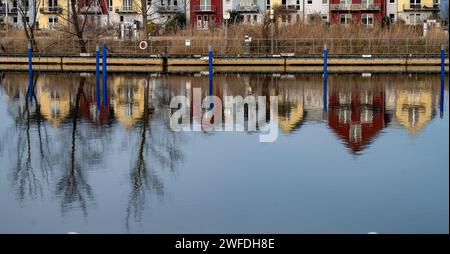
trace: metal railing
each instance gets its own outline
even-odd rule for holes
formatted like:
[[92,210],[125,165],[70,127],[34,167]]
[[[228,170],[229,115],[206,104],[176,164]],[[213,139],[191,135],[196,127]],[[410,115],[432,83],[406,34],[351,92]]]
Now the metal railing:
[[39,10],[41,14],[61,14],[62,12],[62,8],[58,6],[49,6],[45,7],[40,7]]
[[[207,40],[203,38],[190,38],[190,45],[186,46],[185,38],[172,38],[147,40],[147,49],[139,48],[141,40],[120,40],[112,39],[86,40],[86,46],[88,53],[94,53],[97,44],[107,43],[110,54],[133,56],[152,55],[160,55],[166,52],[170,55],[206,55],[208,51],[208,45],[211,45],[215,55],[230,56],[240,55],[257,56],[276,55],[313,56],[322,54],[324,44],[328,47],[330,54],[344,54],[348,55],[357,54],[380,54],[384,55],[399,54],[439,54],[442,43],[449,52],[449,42],[448,38],[437,39],[417,38],[393,39],[363,38],[334,38],[320,39],[314,38],[280,39],[273,39],[273,53],[271,39],[265,39],[252,38],[251,42],[246,43],[242,40],[232,39],[225,40],[220,38]],[[77,39],[49,38],[38,38],[37,43],[39,52],[35,54],[50,55],[79,55],[80,47]],[[17,54],[24,55],[27,51],[27,41],[23,39],[9,38],[0,38],[0,42],[4,49],[0,49],[0,54]]]
[[[8,14],[17,14],[18,12],[18,8],[16,7],[9,7]],[[0,5],[0,14],[6,14],[6,5],[2,5],[1,7]]]
[[373,3],[369,4],[365,3],[367,4],[330,4],[330,10],[333,11],[381,11],[381,4],[379,3]]
[[81,7],[79,12],[81,13],[92,14],[100,14],[102,12],[101,7],[102,6],[98,6],[92,5],[90,6],[85,6]]
[[439,6],[434,4],[432,6],[428,6],[425,4],[416,4],[407,3],[403,4],[403,9],[406,10],[411,10],[415,11],[419,10],[426,11],[435,11],[439,10]]
[[236,11],[239,12],[259,12],[260,10],[260,9],[259,5],[251,4],[253,5],[242,5],[240,4],[236,6]]
[[137,12],[137,10],[133,5],[130,5],[126,6],[117,6],[114,8],[116,13],[132,13]]
[[194,12],[216,12],[216,6],[214,5],[196,5],[198,6],[194,6]]
[[174,13],[179,11],[179,7],[176,5],[162,5],[164,6],[159,6],[157,7],[157,11],[160,13]]

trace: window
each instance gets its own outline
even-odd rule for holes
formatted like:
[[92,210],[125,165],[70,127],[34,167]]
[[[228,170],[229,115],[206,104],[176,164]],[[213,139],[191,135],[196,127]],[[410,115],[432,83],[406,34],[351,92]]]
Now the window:
[[48,24],[50,25],[48,25],[50,29],[54,29],[56,26],[58,22],[58,18],[54,16],[50,16],[48,19]]
[[270,5],[271,1],[270,0],[266,0],[266,10],[270,10],[271,9]]
[[162,6],[166,5],[165,4],[164,0],[160,0],[160,5]]
[[[147,0],[147,6],[151,6],[152,4],[152,0]],[[110,0],[111,2],[113,1],[111,0]]]
[[340,0],[340,4],[350,4],[353,2],[350,0]]
[[251,21],[251,15],[246,15],[246,19],[247,23],[250,23]]
[[362,23],[364,26],[371,27],[373,26],[373,14],[362,14]]
[[351,142],[354,143],[358,143],[362,142],[362,131],[361,124],[351,124],[349,130],[349,137]]
[[49,10],[52,10],[50,9],[58,6],[57,0],[48,0],[48,4]]
[[282,23],[286,23],[287,18],[286,15],[282,15]]
[[18,18],[19,17],[15,16],[13,18],[13,23],[18,23]]
[[391,4],[395,4],[395,0],[389,0],[390,5]]
[[322,3],[323,5],[328,4],[328,0],[322,0]]
[[124,16],[120,16],[120,22],[124,22]]
[[287,15],[287,22],[290,23],[291,23],[291,15]]
[[257,15],[253,15],[253,21],[256,22],[258,21]]
[[113,0],[108,0],[108,8],[110,12],[113,11]]
[[174,0],[173,3],[174,6],[178,6],[178,4],[177,0]]
[[326,14],[322,14],[322,19],[324,22],[328,22],[328,15]]
[[411,13],[410,16],[410,24],[413,25],[419,25],[420,23],[421,18],[419,13]]
[[389,14],[390,21],[393,22],[395,21],[395,14]]
[[411,9],[416,8],[420,8],[421,4],[421,0],[410,0],[410,7]]
[[307,0],[307,4],[310,5],[312,4],[312,0]]
[[341,14],[340,17],[340,24],[347,24],[351,23],[352,15],[350,14]]

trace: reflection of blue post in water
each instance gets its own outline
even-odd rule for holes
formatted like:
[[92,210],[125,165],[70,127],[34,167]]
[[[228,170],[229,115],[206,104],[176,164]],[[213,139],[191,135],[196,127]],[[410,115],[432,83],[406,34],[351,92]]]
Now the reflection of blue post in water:
[[103,106],[106,107],[107,105],[107,69],[106,50],[106,44],[103,44],[102,49],[102,70],[103,88]]
[[323,60],[324,61],[323,64],[323,110],[326,114],[327,110],[327,70],[328,52],[327,45],[324,45]]
[[100,76],[99,78],[100,73],[99,66],[100,56],[99,47],[97,44],[96,49],[95,55],[96,57],[96,94],[97,110],[100,111],[100,86],[99,81],[100,83]]
[[441,77],[440,96],[440,117],[443,118],[444,108],[444,91],[445,73],[445,52],[444,45],[441,45]]
[[28,93],[30,103],[32,101],[33,83],[33,79],[32,62],[32,45],[30,41],[28,44],[28,57],[29,75],[29,91]]
[[208,57],[209,65],[209,87],[210,105],[210,110],[212,107],[212,99],[211,97],[213,93],[213,61],[212,48],[210,44],[209,46],[209,53]]

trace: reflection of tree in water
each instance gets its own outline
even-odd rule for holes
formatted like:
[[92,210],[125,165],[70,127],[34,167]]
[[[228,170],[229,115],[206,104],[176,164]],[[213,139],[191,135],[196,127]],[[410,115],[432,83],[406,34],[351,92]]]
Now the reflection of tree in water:
[[81,166],[76,159],[77,127],[77,119],[79,112],[80,96],[84,96],[83,89],[85,79],[81,77],[75,101],[75,106],[72,112],[72,140],[70,157],[70,161],[69,165],[66,165],[66,170],[57,185],[56,193],[62,198],[61,208],[63,213],[70,209],[77,202],[82,209],[85,216],[87,216],[87,202],[93,199],[91,188],[86,180]]
[[[163,134],[161,130],[150,124],[150,116],[154,116],[158,114],[151,109],[149,104],[150,85],[148,80],[144,80],[144,109],[140,127],[139,147],[136,161],[130,173],[131,188],[131,192],[129,196],[129,201],[126,212],[126,226],[129,231],[129,223],[132,215],[135,221],[140,221],[146,204],[146,192],[150,191],[154,193],[161,199],[165,192],[164,184],[159,177],[155,169],[157,164],[148,165],[146,160],[149,156],[155,159],[155,161],[160,163],[161,168],[169,167],[173,173],[177,163],[181,162],[182,158],[182,154],[180,150],[178,141],[173,132],[169,131]],[[161,98],[153,97],[152,101],[157,108],[161,102]],[[150,156],[148,153],[150,150]]]
[[[18,127],[17,134],[17,148],[16,153],[17,161],[12,173],[13,186],[15,186],[19,200],[23,200],[27,195],[34,198],[37,194],[42,195],[42,181],[45,181],[48,185],[49,175],[51,172],[51,164],[46,153],[49,153],[49,137],[46,130],[45,125],[42,124],[43,118],[40,108],[40,104],[36,96],[35,90],[38,77],[38,75],[35,75],[33,80],[32,101],[28,100],[29,89],[23,95],[25,104],[18,113],[16,119],[16,123]],[[36,127],[38,136],[39,158],[39,166],[41,175],[36,175],[35,170],[32,164],[33,156],[32,141],[32,127]],[[19,95],[17,99],[21,99]]]

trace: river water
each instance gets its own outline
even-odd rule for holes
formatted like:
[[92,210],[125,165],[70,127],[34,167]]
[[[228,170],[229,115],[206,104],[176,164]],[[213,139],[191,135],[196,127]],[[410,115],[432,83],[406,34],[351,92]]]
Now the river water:
[[[107,92],[97,94],[94,76],[84,73],[35,73],[33,81],[34,86],[31,101],[28,95],[28,74],[0,72],[0,233],[64,233],[72,231],[83,233],[364,233],[449,233],[449,162],[448,75],[445,84],[443,111],[440,107],[441,96],[439,75],[412,74],[408,75],[329,75],[325,103],[322,75],[216,75],[210,92],[208,76],[117,74],[108,76]],[[220,98],[227,96],[277,96],[278,110],[278,137],[273,143],[259,143],[259,131],[207,132],[172,131],[169,124],[171,98],[180,95],[191,96],[194,88],[201,88],[202,96],[211,93]]]

